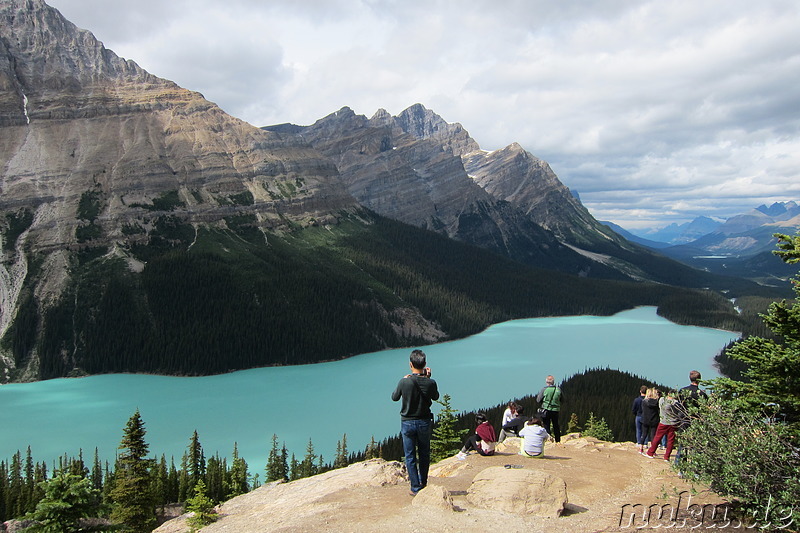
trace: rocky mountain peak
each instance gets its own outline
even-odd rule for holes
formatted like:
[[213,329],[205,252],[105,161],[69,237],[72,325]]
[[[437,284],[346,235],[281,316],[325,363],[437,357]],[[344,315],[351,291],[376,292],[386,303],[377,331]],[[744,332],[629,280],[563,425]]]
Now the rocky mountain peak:
[[418,139],[431,139],[441,143],[443,147],[454,155],[460,156],[480,148],[476,141],[472,139],[460,123],[447,123],[441,116],[417,103],[403,111],[395,118],[395,122],[402,130]]
[[88,100],[77,96],[86,92],[109,93],[123,85],[136,83],[160,90],[174,90],[178,87],[172,82],[152,76],[132,61],[124,60],[103,46],[90,32],[77,28],[57,11],[40,0],[11,0],[0,5],[0,18],[3,22],[5,38],[0,41],[0,85],[11,88],[0,97],[0,113],[5,124],[21,124],[44,118],[66,118],[113,112],[108,106],[90,106]]
[[381,108],[382,109],[378,109],[370,119],[370,123],[375,125],[384,126],[390,126],[394,124],[394,118],[385,109]]

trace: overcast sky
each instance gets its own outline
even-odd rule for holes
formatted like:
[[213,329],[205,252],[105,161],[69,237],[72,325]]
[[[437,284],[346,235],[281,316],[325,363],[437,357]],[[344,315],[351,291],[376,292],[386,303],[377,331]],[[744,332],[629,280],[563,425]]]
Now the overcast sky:
[[565,184],[578,193],[595,217],[631,228],[660,226],[704,215],[725,218],[771,202],[800,199],[800,2],[764,0],[542,1],[328,0],[46,0],[79,27],[90,30],[108,48],[155,74],[201,93],[229,113],[258,126],[287,122],[307,125],[345,106],[369,117],[382,107],[394,115],[419,102],[451,122],[460,122],[483,149],[494,150],[518,141],[530,153],[547,161]]

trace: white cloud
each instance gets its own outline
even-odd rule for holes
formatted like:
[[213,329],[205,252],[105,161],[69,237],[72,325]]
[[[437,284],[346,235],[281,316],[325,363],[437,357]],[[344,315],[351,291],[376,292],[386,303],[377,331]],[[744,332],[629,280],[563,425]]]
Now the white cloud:
[[576,191],[596,217],[634,226],[684,221],[698,215],[727,217],[774,200],[800,199],[800,92],[800,41],[796,37],[800,14],[794,1],[692,0],[607,0],[586,4],[532,0],[458,2],[454,0],[418,1],[366,0],[306,1],[214,0],[49,0],[72,21],[92,31],[108,47],[156,74],[198,91],[230,113],[258,125],[285,122],[308,124],[346,105],[368,116],[381,107],[394,114],[419,101],[452,122],[461,122],[482,146],[490,151],[515,141],[550,163],[563,182]]

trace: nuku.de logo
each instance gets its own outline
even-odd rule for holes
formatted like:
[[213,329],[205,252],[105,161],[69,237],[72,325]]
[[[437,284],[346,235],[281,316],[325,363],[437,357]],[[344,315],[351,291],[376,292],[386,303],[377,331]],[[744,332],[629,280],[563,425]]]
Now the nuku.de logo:
[[751,518],[733,518],[731,505],[727,503],[709,504],[695,503],[689,491],[682,491],[677,496],[677,502],[647,505],[641,504],[624,504],[621,509],[618,527],[624,529],[664,528],[669,529],[694,529],[698,528],[711,529],[766,529],[777,530],[784,529],[792,525],[794,508],[785,509],[772,506],[772,497],[770,496],[764,510],[753,513]]

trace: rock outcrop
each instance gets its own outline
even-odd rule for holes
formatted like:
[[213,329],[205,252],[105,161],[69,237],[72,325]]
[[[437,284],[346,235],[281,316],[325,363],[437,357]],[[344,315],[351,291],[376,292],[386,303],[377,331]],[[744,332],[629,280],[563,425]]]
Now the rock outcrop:
[[531,515],[549,518],[557,518],[562,514],[568,501],[566,484],[564,480],[550,474],[536,470],[511,468],[495,466],[482,470],[473,480],[467,495],[468,502],[478,507],[497,510],[517,515]]
[[[220,520],[202,529],[208,533],[234,531],[238,533],[328,531],[332,532],[381,533],[388,531],[449,532],[457,533],[495,531],[563,533],[581,531],[627,531],[634,528],[689,526],[721,527],[726,522],[722,513],[701,523],[694,511],[698,505],[725,505],[722,499],[702,487],[684,483],[664,460],[650,460],[640,456],[634,443],[611,443],[569,434],[560,445],[547,444],[544,460],[519,456],[519,438],[506,439],[494,456],[484,457],[473,454],[462,461],[452,457],[432,465],[428,486],[411,498],[403,464],[395,461],[370,460],[301,480],[264,486],[218,506]],[[157,533],[187,533],[188,529],[185,515],[162,524]],[[676,511],[676,516],[644,516],[640,511],[651,507]]]

